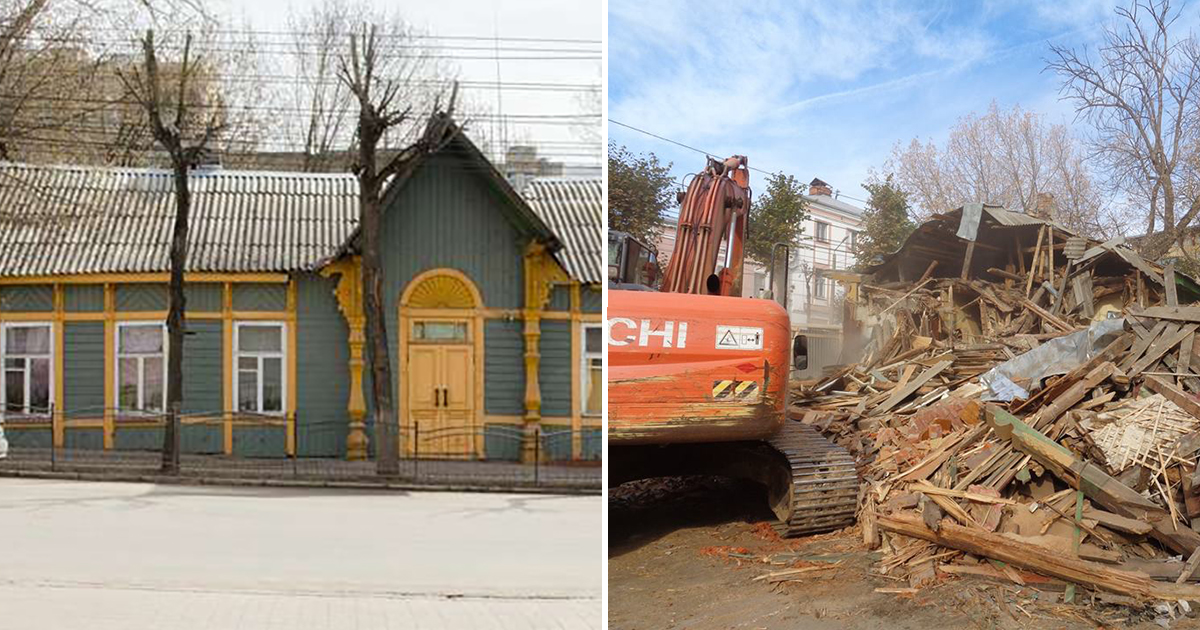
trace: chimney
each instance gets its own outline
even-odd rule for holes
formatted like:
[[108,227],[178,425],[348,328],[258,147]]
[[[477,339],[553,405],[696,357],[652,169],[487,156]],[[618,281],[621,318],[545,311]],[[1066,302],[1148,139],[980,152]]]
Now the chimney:
[[1036,196],[1035,206],[1034,210],[1031,214],[1036,217],[1048,220],[1053,218],[1055,207],[1055,199],[1053,194],[1048,192],[1038,192]]
[[810,183],[809,196],[832,196],[832,189],[829,184],[823,181],[818,178],[814,178]]

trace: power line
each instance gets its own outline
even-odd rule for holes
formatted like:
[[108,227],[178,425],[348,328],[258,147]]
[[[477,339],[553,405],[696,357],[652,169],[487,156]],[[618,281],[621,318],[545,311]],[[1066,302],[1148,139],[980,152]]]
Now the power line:
[[[627,128],[636,132],[662,140],[693,151],[712,157],[718,154],[705,151],[682,143],[677,141],[609,118],[608,122]],[[842,198],[846,198],[863,203],[869,203],[868,201],[856,198],[845,194],[837,190],[833,196],[835,200]],[[748,169],[771,176],[777,173],[754,167],[748,167]],[[778,174],[782,174],[781,170]]]

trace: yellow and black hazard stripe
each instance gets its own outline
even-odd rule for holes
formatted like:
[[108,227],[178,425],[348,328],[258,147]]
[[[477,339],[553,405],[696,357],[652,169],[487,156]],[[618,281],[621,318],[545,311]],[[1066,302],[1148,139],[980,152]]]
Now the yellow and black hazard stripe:
[[723,380],[713,381],[712,398],[719,401],[744,401],[751,400],[757,397],[759,393],[759,387],[757,381]]

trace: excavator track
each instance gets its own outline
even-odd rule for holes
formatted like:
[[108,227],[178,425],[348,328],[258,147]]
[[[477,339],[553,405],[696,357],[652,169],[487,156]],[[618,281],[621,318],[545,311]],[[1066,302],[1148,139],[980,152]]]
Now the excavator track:
[[788,513],[786,520],[781,513],[775,527],[782,537],[790,537],[830,531],[855,524],[859,482],[854,459],[849,452],[824,438],[812,427],[788,420],[781,431],[769,442],[771,446],[786,456],[791,470],[791,493],[790,502],[784,511]]

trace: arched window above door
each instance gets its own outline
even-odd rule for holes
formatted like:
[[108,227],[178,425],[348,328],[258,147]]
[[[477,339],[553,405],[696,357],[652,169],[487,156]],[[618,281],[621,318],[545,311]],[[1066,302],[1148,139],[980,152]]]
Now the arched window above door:
[[436,269],[421,274],[409,286],[402,298],[401,305],[416,309],[470,309],[482,306],[478,291],[466,276],[456,270],[446,269]]

